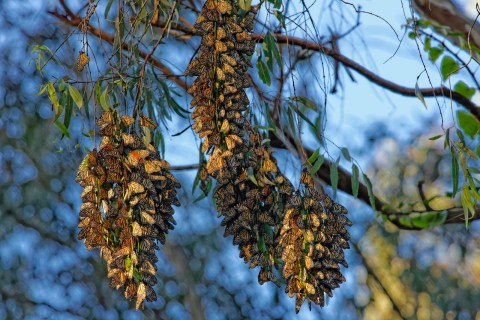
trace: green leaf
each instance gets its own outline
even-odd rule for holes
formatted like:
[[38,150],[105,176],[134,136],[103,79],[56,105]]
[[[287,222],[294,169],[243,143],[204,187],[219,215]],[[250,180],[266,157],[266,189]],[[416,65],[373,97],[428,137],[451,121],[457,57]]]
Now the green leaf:
[[375,210],[376,210],[375,205],[375,197],[373,192],[373,188],[372,184],[370,180],[366,174],[363,174],[363,178],[368,191],[368,194],[371,207]]
[[464,82],[460,80],[460,81],[457,82],[454,87],[454,91],[455,91],[467,98],[467,99],[471,99],[472,97],[475,93],[475,89],[470,87]]
[[264,62],[260,59],[258,59],[256,65],[258,72],[260,78],[263,82],[264,83],[269,86],[271,85],[271,80],[269,72],[267,67]]
[[289,102],[289,104],[292,108],[304,121],[308,123],[311,128],[315,128],[315,126],[307,116],[293,104]]
[[248,167],[247,172],[247,176],[254,184],[258,186],[258,183],[254,175],[253,169],[252,167]]
[[264,39],[264,45],[265,43],[267,49],[275,59],[277,63],[278,66],[281,67],[282,61],[275,39],[270,32],[268,32]]
[[64,95],[66,100],[64,103],[65,107],[64,124],[67,129],[69,128],[69,124],[70,124],[73,111],[73,101],[70,95]]
[[105,9],[104,16],[105,19],[107,19],[108,14],[113,3],[113,0],[109,0]]
[[274,8],[279,9],[281,8],[282,4],[282,0],[268,0],[268,2],[272,3],[274,6]]
[[338,173],[338,168],[337,163],[333,163],[333,161],[330,166],[330,177],[331,185],[333,192],[333,199],[334,197],[335,199],[338,186],[338,178],[339,180]]
[[278,10],[274,10],[274,14],[277,19],[279,22],[282,28],[285,29],[286,27],[285,21],[285,17],[282,12]]
[[57,120],[54,121],[55,125],[59,128],[63,135],[67,137],[68,138],[70,138],[70,135],[68,130],[66,126],[57,119]]
[[48,90],[48,94],[54,110],[55,115],[54,119],[57,120],[60,115],[61,111],[59,110],[61,109],[56,92],[56,91],[52,82],[48,82],[47,86]]
[[474,138],[475,134],[476,136],[480,130],[480,121],[470,113],[462,110],[458,110],[457,113],[458,122],[459,126],[463,131],[466,134],[471,138]]
[[197,197],[194,201],[194,203],[199,201],[207,197],[207,196],[210,192],[212,187],[212,182],[211,180],[207,182],[207,186],[206,187],[208,192],[207,193],[206,195],[203,191],[202,191],[201,195]]
[[317,159],[319,155],[319,149],[316,149],[309,158],[308,157],[307,164],[310,166],[314,165],[313,164]]
[[107,86],[100,96],[100,104],[103,110],[106,112],[112,108],[110,101],[108,86]]
[[317,104],[313,101],[305,97],[301,96],[292,96],[291,95],[290,100],[299,102],[306,107],[313,110],[314,111],[318,112],[319,108]]
[[358,197],[359,185],[359,169],[356,164],[352,164],[352,179],[351,177],[352,185],[352,195],[356,198]]
[[450,56],[445,56],[442,60],[440,67],[441,72],[443,80],[445,80],[451,75],[459,71],[459,66],[457,62]]
[[251,1],[253,0],[239,0],[238,3],[238,4],[240,8],[241,9],[245,11],[249,11],[251,6]]
[[451,153],[451,164],[452,184],[452,198],[455,197],[456,193],[458,192],[459,178],[459,164],[454,150],[452,146],[450,149]]
[[341,150],[343,156],[347,161],[351,162],[351,160],[352,160],[348,150],[347,148],[343,147]]
[[446,219],[447,215],[447,211],[445,210],[443,211],[430,211],[418,213],[417,215],[413,216],[411,220],[414,226],[415,226],[422,229],[426,229],[431,228],[444,223]]
[[399,220],[400,224],[401,224],[408,227],[412,227],[412,222],[410,217],[406,216],[403,216],[399,218]]
[[444,148],[450,147],[450,129],[449,127],[446,131],[446,136],[444,142]]
[[439,134],[441,135],[437,135],[429,138],[429,140],[433,141],[436,140],[437,140],[443,136],[443,134]]
[[426,109],[428,109],[425,100],[421,91],[418,85],[418,79],[417,77],[417,81],[415,85],[415,94],[417,98],[421,101],[425,108]]
[[429,36],[425,36],[424,46],[424,50],[427,51],[429,51],[431,47],[431,38]]
[[431,47],[429,51],[429,59],[433,62],[435,62],[438,58],[443,52],[443,47]]
[[[461,196],[461,201],[464,212],[464,216],[466,225],[467,227],[469,221],[475,214],[474,201],[472,198],[468,188],[465,184],[462,189]],[[470,211],[471,215],[470,217],[469,213]]]
[[314,176],[316,173],[321,167],[324,162],[324,156],[322,155],[320,155],[316,160],[312,167],[309,170],[309,174],[312,176]]
[[77,88],[71,85],[68,85],[68,87],[70,95],[77,106],[80,110],[83,106],[83,98]]

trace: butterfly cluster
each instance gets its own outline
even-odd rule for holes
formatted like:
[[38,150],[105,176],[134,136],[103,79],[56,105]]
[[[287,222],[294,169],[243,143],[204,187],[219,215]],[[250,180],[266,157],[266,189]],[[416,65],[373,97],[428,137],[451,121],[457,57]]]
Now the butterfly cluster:
[[[240,255],[251,268],[260,266],[259,282],[278,281],[273,271],[275,264],[275,257],[278,253],[275,236],[281,217],[278,213],[287,195],[293,192],[292,184],[280,174],[270,148],[262,142],[260,134],[253,129],[245,117],[245,112],[249,106],[249,100],[244,89],[251,85],[246,74],[250,64],[248,57],[254,53],[255,44],[251,37],[254,16],[258,7],[253,7],[241,16],[236,2],[223,0],[207,0],[194,26],[198,33],[202,35],[202,39],[198,54],[189,65],[185,73],[197,77],[188,91],[193,97],[191,104],[194,109],[192,116],[194,120],[193,128],[203,140],[202,151],[211,154],[205,166],[206,173],[217,180],[217,186],[214,194],[219,214],[223,219],[222,224],[225,228],[225,236],[233,235],[233,243],[239,246]],[[200,176],[206,176],[203,167]]]
[[248,57],[254,53],[255,44],[251,37],[255,14],[259,7],[253,6],[247,13],[239,10],[237,3],[231,0],[207,0],[194,26],[202,38],[198,53],[188,66],[184,74],[197,77],[188,91],[193,97],[191,105],[194,110],[191,116],[194,120],[193,129],[203,140],[201,151],[210,155],[207,163],[199,169],[199,177],[203,184],[211,177],[217,180],[214,196],[217,210],[225,228],[225,236],[233,236],[233,243],[239,247],[240,255],[251,268],[260,267],[258,279],[260,284],[270,281],[280,285],[275,269],[282,269],[281,274],[287,284],[286,291],[291,297],[297,295],[297,313],[305,299],[323,306],[325,293],[331,295],[332,290],[345,280],[339,269],[339,264],[346,266],[343,250],[348,248],[349,235],[345,228],[352,223],[344,216],[346,209],[315,189],[307,170],[302,174],[301,189],[295,190],[289,180],[279,171],[271,149],[261,136],[250,124],[245,114],[249,107],[249,100],[244,89],[250,86],[247,74],[250,63]]
[[[136,309],[143,305],[143,300],[152,301],[157,299],[153,286],[157,283],[156,274],[158,260],[154,251],[159,248],[156,242],[165,243],[165,234],[175,226],[173,205],[178,206],[179,202],[176,195],[176,190],[180,185],[173,175],[168,171],[169,164],[160,158],[158,150],[151,144],[145,142],[135,129],[135,119],[128,116],[121,116],[115,111],[106,111],[98,120],[99,134],[102,138],[98,151],[94,149],[88,153],[78,169],[76,180],[84,189],[81,197],[83,203],[81,207],[78,239],[83,239],[88,251],[100,246],[101,254],[107,263],[111,286],[117,289],[124,287],[125,297],[130,300],[136,298]],[[146,130],[155,129],[154,121],[141,114],[138,124]]]
[[288,201],[286,207],[279,238],[279,243],[282,248],[282,256],[283,266],[282,275],[286,282],[286,292],[291,297],[296,296],[296,311],[298,312],[305,299],[323,307],[325,293],[332,298],[332,290],[338,287],[345,279],[341,273],[339,265],[348,266],[345,260],[343,250],[349,248],[349,235],[345,227],[351,225],[350,220],[344,216],[348,211],[339,204],[334,202],[326,195],[320,194],[314,187],[312,178],[306,169],[301,174],[300,187]]

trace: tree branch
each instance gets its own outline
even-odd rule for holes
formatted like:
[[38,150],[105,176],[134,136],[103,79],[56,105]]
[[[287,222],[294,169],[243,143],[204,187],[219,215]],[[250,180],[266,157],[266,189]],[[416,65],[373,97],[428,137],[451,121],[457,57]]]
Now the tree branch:
[[[139,56],[143,59],[149,59],[154,66],[163,73],[166,78],[170,80],[176,84],[181,88],[186,91],[188,88],[186,82],[179,78],[184,76],[175,75],[168,67],[158,60],[152,57],[148,57],[148,53],[143,51],[139,50]],[[61,14],[57,11],[49,11],[49,15],[50,14],[54,16],[67,25],[77,27],[81,24],[83,20],[79,17],[75,15],[65,15]],[[114,36],[94,27],[87,23],[87,28],[90,33],[95,36],[102,40],[112,44],[114,43]],[[133,49],[126,43],[122,41],[122,49],[127,50],[127,51]]]
[[[281,34],[273,34],[278,43],[284,43],[298,46],[305,49],[312,50],[328,55],[344,64],[346,66],[358,72],[373,82],[387,89],[400,94],[408,96],[415,96],[415,89],[404,87],[382,78],[350,59],[322,45],[299,38],[286,36]],[[461,95],[445,87],[439,87],[430,89],[421,89],[422,94],[427,97],[436,96],[441,96],[450,97],[455,101],[462,105],[470,111],[480,120],[480,109],[468,99]],[[406,226],[401,223],[401,218],[407,216],[404,213],[388,208],[388,205],[375,196],[375,209],[380,211],[383,215],[387,216],[392,223],[401,229],[412,230],[419,230],[422,229],[414,226]],[[181,88],[186,91],[189,87],[184,81],[177,76],[166,66],[154,58],[150,58],[152,64],[164,74],[166,78],[174,82]],[[338,171],[339,176],[338,189],[348,194],[352,195],[351,183],[351,177],[350,173],[339,166]],[[465,221],[462,208],[452,208],[447,210],[448,214],[445,223],[446,224],[464,223]],[[66,24],[75,27],[79,26],[82,20],[79,16],[63,15],[55,11],[48,12]],[[98,29],[90,25],[87,25],[90,33],[105,41],[113,44],[114,40],[113,36]],[[330,162],[325,159],[325,164],[317,173],[320,179],[331,185],[330,176]],[[370,202],[367,187],[362,183],[360,183],[358,195],[358,199],[370,206]],[[172,23],[171,28],[184,32],[195,36],[195,32],[189,27],[181,25],[176,23]],[[286,148],[285,143],[278,138],[272,137],[271,142],[272,146],[278,148]],[[475,216],[468,220],[476,220],[480,219],[480,206],[476,206]],[[255,34],[251,36],[257,41],[263,42],[265,35]],[[175,168],[172,170],[183,170],[196,168],[194,165]],[[143,59],[147,58],[148,54],[139,50],[139,54]],[[125,50],[129,50],[130,48],[125,42],[122,47]],[[305,150],[308,157],[313,153],[312,150]],[[162,26],[161,22],[155,26]]]
[[[272,34],[276,39],[277,43],[281,43],[301,47],[299,48],[315,51],[326,55],[340,62],[346,67],[356,71],[367,79],[383,88],[395,93],[406,96],[415,97],[417,96],[415,88],[405,87],[383,78],[356,62],[334,50],[317,43],[303,39],[282,34]],[[459,93],[444,86],[420,89],[419,92],[425,97],[437,97],[441,96],[449,98],[461,105],[471,112],[480,121],[480,107],[464,96]],[[199,35],[194,30],[186,26],[179,24],[171,24],[172,28],[183,32],[189,35]],[[263,34],[253,34],[252,38],[259,42],[263,42],[265,37]],[[157,26],[162,27],[165,23],[159,22]]]
[[[388,90],[401,95],[414,97],[417,95],[415,88],[404,87],[381,77],[354,61],[336,51],[319,44],[299,38],[281,34],[273,34],[278,43],[283,43],[300,47],[303,49],[313,50],[331,57],[340,62],[345,66],[354,70],[372,82]],[[441,96],[449,98],[463,106],[468,110],[480,121],[480,107],[475,104],[467,98],[457,92],[451,90],[444,86],[440,87],[420,89],[420,91],[424,97],[434,97]],[[256,41],[262,42],[265,36],[260,34],[254,34],[253,37]]]
[[[375,209],[387,218],[392,223],[399,228],[405,230],[422,230],[422,228],[412,226],[408,226],[402,223],[402,218],[408,217],[410,213],[404,213],[389,207],[387,203],[386,203],[376,196],[374,196]],[[348,194],[353,196],[352,185],[352,177],[350,173],[342,167],[338,167],[338,189]],[[452,224],[465,223],[463,208],[454,207],[447,210],[447,216],[444,224]],[[331,186],[330,173],[331,160],[325,159],[324,163],[316,175],[327,184]],[[361,182],[359,182],[359,188],[357,198],[369,206],[371,206],[368,188]],[[270,135],[270,143],[272,147],[285,149],[285,143],[274,135]],[[480,205],[475,206],[475,215],[469,219],[469,221],[480,220]],[[305,149],[308,157],[309,157],[313,154],[313,150]]]

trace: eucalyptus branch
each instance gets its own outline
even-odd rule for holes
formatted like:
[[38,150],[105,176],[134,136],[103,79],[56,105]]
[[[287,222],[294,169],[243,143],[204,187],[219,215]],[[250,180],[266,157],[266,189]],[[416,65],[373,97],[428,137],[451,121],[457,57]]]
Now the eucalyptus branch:
[[[420,93],[425,97],[433,97],[442,96],[451,99],[464,107],[468,110],[480,121],[480,107],[461,94],[444,86],[418,89],[402,86],[398,84],[381,77],[365,67],[335,50],[327,47],[321,44],[310,41],[300,38],[277,33],[273,35],[278,43],[286,44],[299,47],[303,49],[315,51],[328,56],[343,64],[346,67],[356,71],[367,79],[383,88],[395,93],[406,96],[415,97]],[[195,30],[180,24],[172,24],[172,29],[176,29],[190,35],[198,35]],[[253,34],[252,38],[259,42],[264,42],[265,34]],[[160,21],[157,26],[161,26],[164,24]]]
[[[416,96],[415,89],[401,86],[382,78],[359,64],[335,51],[316,43],[299,38],[278,34],[273,34],[278,43],[286,43],[297,46],[303,49],[312,50],[325,54],[341,62],[345,66],[354,70],[373,82],[388,90],[407,96]],[[480,108],[460,94],[442,86],[440,87],[420,90],[425,97],[431,97],[437,95],[451,98],[469,110],[476,118],[480,120]],[[400,221],[404,217],[408,217],[408,213],[403,213],[390,208],[385,202],[375,196],[374,201],[376,210],[383,214],[388,220],[401,229],[410,230],[422,230],[418,227],[405,225]],[[188,89],[186,82],[176,75],[166,66],[157,59],[150,57],[150,62],[168,79],[175,83],[184,90]],[[339,178],[338,189],[348,194],[352,195],[351,173],[339,166],[338,171]],[[78,27],[84,20],[72,13],[62,14],[57,11],[48,12],[67,25]],[[465,223],[463,208],[452,208],[447,210],[447,216],[444,224]],[[93,35],[111,44],[115,41],[113,36],[88,24],[87,29]],[[325,159],[325,163],[317,173],[318,177],[330,185],[330,162]],[[358,194],[358,199],[371,206],[368,189],[364,184],[360,182]],[[289,141],[284,142],[277,138],[272,138],[271,143],[274,148],[286,148],[286,142],[290,145],[288,149],[295,148],[296,144]],[[170,27],[191,35],[197,35],[191,27],[172,22]],[[172,167],[172,170],[182,170],[195,169],[194,165]],[[468,220],[480,220],[480,206],[477,205],[475,215]],[[260,43],[264,40],[265,35],[255,34],[251,36]],[[147,60],[148,54],[143,51],[139,51],[139,56]],[[124,42],[121,47],[125,50],[132,49]],[[312,154],[312,150],[304,149],[308,157]],[[162,26],[161,21],[155,26]]]

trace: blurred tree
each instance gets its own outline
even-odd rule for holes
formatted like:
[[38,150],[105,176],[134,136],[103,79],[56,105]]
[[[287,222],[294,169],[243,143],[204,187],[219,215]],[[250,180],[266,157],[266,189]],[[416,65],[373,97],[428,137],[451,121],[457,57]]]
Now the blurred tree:
[[[190,136],[186,94],[192,80],[183,75],[199,43],[201,30],[192,27],[204,4],[196,1],[56,1],[35,5],[6,1],[1,3],[3,39],[0,138],[0,212],[2,219],[0,238],[1,297],[0,318],[182,318],[292,318],[291,301],[271,284],[258,287],[255,274],[238,262],[238,252],[224,241],[212,208],[203,191],[198,190],[194,171],[202,165],[204,157],[199,142]],[[288,1],[263,1],[252,38],[259,44],[250,61],[255,67],[250,70],[252,109],[247,118],[277,152],[280,169],[298,181],[299,167],[306,166],[317,179],[317,187],[326,186],[346,202],[350,212],[353,251],[346,259],[351,267],[343,272],[347,280],[325,309],[302,310],[302,317],[336,318],[340,311],[344,318],[476,318],[479,280],[477,225],[465,226],[478,218],[479,109],[475,102],[478,89],[476,25],[448,1],[413,1],[406,6],[405,32],[418,48],[418,58],[429,62],[417,77],[427,72],[430,88],[403,87],[353,60],[354,53],[347,54],[344,43],[360,37],[362,17],[375,15],[345,1],[331,1],[325,4]],[[98,145],[95,121],[108,108],[131,112],[139,107],[162,127],[152,137],[183,186],[179,193],[181,205],[174,214],[179,224],[160,251],[155,289],[159,298],[139,313],[107,284],[107,268],[95,251],[89,253],[76,239],[80,188],[72,181],[83,154]],[[426,107],[426,97],[434,97],[441,123],[436,118],[405,142],[387,131],[396,125],[375,124],[358,151],[345,142],[339,148],[329,137],[327,130],[327,108],[332,103],[331,96],[347,93],[348,77],[354,82],[358,73],[374,84],[398,94],[415,97]],[[361,203],[373,207],[380,223],[373,223]],[[25,63],[34,51],[36,70]],[[437,14],[446,4],[451,18]],[[438,88],[434,84],[435,65],[441,79]],[[180,165],[184,159],[200,158],[199,162]],[[88,55],[90,61],[80,61],[78,51]],[[248,9],[250,1],[238,1],[241,8]],[[446,109],[455,115],[450,121],[445,114]],[[358,163],[370,163],[363,172]],[[34,96],[40,86],[45,95]],[[207,193],[214,189],[205,182]]]

